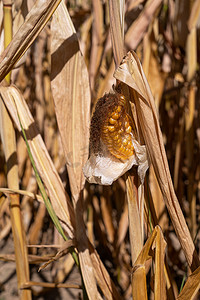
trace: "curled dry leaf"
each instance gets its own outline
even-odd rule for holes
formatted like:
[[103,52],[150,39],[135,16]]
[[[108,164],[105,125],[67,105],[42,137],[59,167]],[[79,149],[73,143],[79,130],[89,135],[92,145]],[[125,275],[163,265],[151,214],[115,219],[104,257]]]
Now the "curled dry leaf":
[[137,135],[133,118],[129,115],[128,103],[125,97],[122,93],[116,92],[108,94],[98,100],[91,122],[90,133],[90,156],[83,169],[85,176],[90,183],[95,183],[105,185],[110,185],[127,171],[134,165],[138,166],[138,172],[141,182],[143,182],[148,165],[147,153],[145,145],[140,145],[136,138]]
[[119,67],[115,72],[114,77],[121,82],[125,84],[129,87],[129,91],[131,96],[131,100],[134,99],[134,103],[129,103],[135,105],[136,113],[144,141],[148,151],[148,156],[154,168],[157,179],[164,199],[176,232],[190,267],[193,271],[199,264],[199,260],[186,223],[177,198],[175,194],[172,182],[168,164],[161,132],[156,109],[155,103],[138,57],[132,50],[125,57]]

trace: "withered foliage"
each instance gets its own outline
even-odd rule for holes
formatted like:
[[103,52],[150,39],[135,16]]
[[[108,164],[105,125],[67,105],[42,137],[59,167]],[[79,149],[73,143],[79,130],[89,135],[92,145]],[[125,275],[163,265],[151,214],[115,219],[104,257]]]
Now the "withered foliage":
[[[111,0],[75,1],[37,0],[33,6],[32,0],[14,2],[0,1],[0,99],[1,103],[0,126],[1,138],[0,151],[0,229],[1,285],[0,298],[14,299],[13,292],[18,289],[16,299],[103,299],[197,299],[200,279],[199,255],[200,241],[199,231],[200,221],[200,73],[200,0],[136,0],[119,1]],[[135,160],[124,167],[125,151],[111,139],[116,135],[107,136],[107,129],[114,130],[115,118],[110,120],[120,104],[119,94],[127,100],[123,112],[134,130],[133,155]],[[24,130],[36,168],[68,242],[58,233],[45,207],[23,136]],[[4,51],[3,6],[12,8],[12,20],[13,40]],[[105,160],[99,172],[86,177],[91,182],[111,184],[106,186],[87,182],[84,174],[86,161],[94,155],[92,162],[97,168],[104,156],[103,140],[110,161]],[[9,267],[17,271],[17,280],[9,277]],[[11,84],[3,79],[11,71]],[[121,126],[126,129],[125,122],[120,115]],[[126,142],[123,136],[118,134],[118,138]]]

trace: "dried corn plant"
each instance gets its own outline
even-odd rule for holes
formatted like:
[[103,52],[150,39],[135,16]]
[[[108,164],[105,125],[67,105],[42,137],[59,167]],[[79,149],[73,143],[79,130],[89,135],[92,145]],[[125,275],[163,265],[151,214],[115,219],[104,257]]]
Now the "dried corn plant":
[[[0,80],[0,116],[1,150],[0,187],[1,271],[2,298],[11,299],[107,299],[198,299],[200,270],[199,263],[199,207],[200,170],[199,151],[200,145],[199,106],[200,8],[199,0],[175,0],[83,1],[38,0],[33,3],[28,1],[0,1]],[[9,277],[9,267],[16,271],[17,279]],[[12,295],[17,287],[17,297]]]

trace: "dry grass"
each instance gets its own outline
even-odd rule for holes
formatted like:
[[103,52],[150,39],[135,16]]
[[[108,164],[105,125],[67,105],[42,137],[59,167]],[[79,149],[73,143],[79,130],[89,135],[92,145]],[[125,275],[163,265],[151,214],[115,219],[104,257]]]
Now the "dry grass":
[[[1,26],[0,39],[0,98],[1,102],[0,127],[1,138],[0,167],[0,229],[1,260],[7,262],[1,266],[5,269],[5,275],[2,279],[2,288],[12,291],[10,280],[6,275],[6,265],[16,260],[18,298],[23,299],[91,299],[197,299],[200,282],[199,247],[200,132],[199,101],[200,7],[199,0],[163,0],[113,1],[68,1],[66,5],[58,0],[44,1],[38,0],[33,7],[31,1],[27,1],[27,6],[19,2],[14,3],[11,16],[11,2],[0,2],[0,22]],[[90,184],[85,180],[82,170],[89,156],[89,140],[90,120],[98,98],[111,91],[113,85],[125,98],[128,113],[134,120],[137,142],[144,146],[148,155],[149,168],[143,182],[139,167],[135,166],[109,186]],[[2,299],[12,295],[2,291]],[[41,276],[36,278],[36,274],[39,267]],[[5,51],[3,44],[5,34]]]

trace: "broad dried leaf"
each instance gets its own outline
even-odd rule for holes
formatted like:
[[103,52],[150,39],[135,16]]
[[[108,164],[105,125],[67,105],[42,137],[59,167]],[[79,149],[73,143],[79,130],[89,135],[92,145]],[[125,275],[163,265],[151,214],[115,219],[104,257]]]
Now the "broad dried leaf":
[[89,299],[93,300],[94,299],[102,299],[97,289],[94,267],[92,264],[91,257],[89,251],[89,242],[87,238],[86,233],[84,221],[82,216],[83,216],[82,194],[81,192],[81,195],[79,199],[76,204],[76,218],[77,226],[76,233],[77,245],[81,270],[82,277],[84,281],[86,289]]
[[75,222],[74,217],[74,212],[70,200],[65,191],[60,178],[48,153],[44,143],[40,134],[39,133],[33,118],[26,103],[24,99],[17,88],[13,86],[9,87],[0,86],[0,95],[6,106],[17,127],[20,132],[21,130],[18,115],[18,113],[23,127],[26,132],[27,137],[31,151],[33,157],[38,171],[48,191],[51,202],[54,209],[57,215],[62,222],[63,227],[66,231],[70,237],[73,237],[73,227]]
[[94,0],[93,3],[93,14],[92,35],[92,43],[91,47],[90,64],[89,74],[90,76],[90,83],[91,89],[93,92],[95,85],[95,80],[97,73],[99,69],[99,66],[101,62],[102,56],[104,49],[103,40],[104,42],[104,29],[103,24],[104,20],[103,9],[103,5],[101,1],[99,0]]
[[80,192],[83,188],[85,181],[82,170],[82,168],[88,156],[89,136],[90,108],[90,94],[88,74],[84,61],[79,49],[78,39],[77,38],[74,27],[64,3],[62,2],[55,13],[51,22],[52,40],[51,48],[52,58],[52,71],[51,75],[52,81],[51,85],[55,106],[57,120],[62,141],[65,154],[71,189],[74,199],[77,201]]
[[199,264],[199,260],[185,220],[179,204],[174,191],[163,142],[162,135],[160,128],[155,105],[154,100],[145,76],[138,58],[133,51],[128,53],[117,70],[115,72],[114,77],[130,87],[130,92],[132,95],[135,103],[137,116],[140,124],[141,130],[147,149],[150,160],[153,165],[158,182],[164,199],[173,223],[175,229],[180,242],[190,267],[194,270]]
[[113,300],[113,299],[117,300],[121,300],[122,298],[116,288],[106,269],[103,264],[98,254],[91,244],[90,243],[89,247],[91,258],[96,278],[99,286],[103,292],[106,299],[109,300]]

